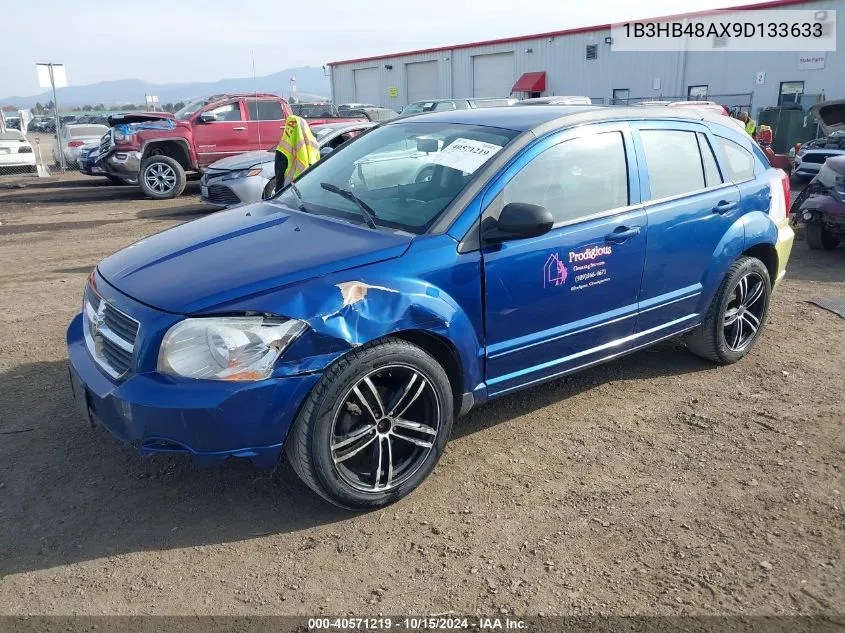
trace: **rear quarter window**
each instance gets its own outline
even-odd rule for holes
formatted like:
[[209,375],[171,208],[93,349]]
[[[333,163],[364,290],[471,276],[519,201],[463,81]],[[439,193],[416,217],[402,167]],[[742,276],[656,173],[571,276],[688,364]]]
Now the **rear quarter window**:
[[753,179],[755,175],[755,156],[749,151],[737,143],[721,136],[717,136],[716,139],[722,150],[725,158],[724,170],[729,180],[735,183],[747,181]]

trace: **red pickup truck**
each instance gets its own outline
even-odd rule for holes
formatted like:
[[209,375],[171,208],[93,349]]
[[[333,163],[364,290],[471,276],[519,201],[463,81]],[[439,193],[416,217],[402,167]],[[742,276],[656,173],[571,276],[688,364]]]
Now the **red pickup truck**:
[[106,173],[127,183],[138,184],[145,195],[155,199],[177,198],[185,188],[188,173],[200,173],[209,165],[219,159],[253,150],[270,149],[278,143],[285,118],[292,112],[288,103],[276,94],[218,94],[192,102],[174,114],[151,112],[128,113],[109,117],[110,131],[100,141],[98,163]]

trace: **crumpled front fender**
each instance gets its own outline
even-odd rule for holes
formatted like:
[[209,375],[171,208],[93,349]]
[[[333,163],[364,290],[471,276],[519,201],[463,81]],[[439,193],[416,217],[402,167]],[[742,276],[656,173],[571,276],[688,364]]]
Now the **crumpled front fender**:
[[[422,332],[439,337],[449,344],[457,355],[461,367],[463,392],[476,392],[476,400],[483,399],[483,347],[481,341],[480,257],[477,253],[457,256],[454,241],[446,236],[439,236],[450,243],[446,249],[426,249],[425,257],[406,257],[320,277],[261,295],[217,306],[202,314],[215,314],[252,311],[276,314],[305,321],[310,329],[286,351],[277,368],[279,376],[321,371],[330,363],[350,350],[382,337],[410,332]],[[460,294],[460,301],[444,290],[445,285]],[[438,265],[440,255],[449,260]],[[413,269],[423,267],[423,274]]]

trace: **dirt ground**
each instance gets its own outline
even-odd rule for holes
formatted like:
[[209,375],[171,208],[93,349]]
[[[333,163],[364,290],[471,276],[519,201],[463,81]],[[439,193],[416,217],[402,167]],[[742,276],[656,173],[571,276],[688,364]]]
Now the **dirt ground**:
[[[140,458],[101,428],[86,427],[72,405],[66,366],[65,328],[80,306],[84,277],[101,258],[145,236],[206,214],[192,182],[186,195],[168,203],[144,199],[136,188],[112,186],[103,179],[67,178],[0,180],[0,614],[482,614],[842,614],[845,610],[845,362],[845,320],[806,302],[817,297],[845,297],[845,250],[812,253],[799,240],[762,339],[748,359],[729,367],[713,367],[674,342],[496,401],[461,419],[435,473],[409,498],[385,510],[359,515],[338,511],[310,493],[285,466],[272,477],[239,460],[217,469],[200,469],[183,457]],[[26,188],[3,188],[13,182],[26,182]]]

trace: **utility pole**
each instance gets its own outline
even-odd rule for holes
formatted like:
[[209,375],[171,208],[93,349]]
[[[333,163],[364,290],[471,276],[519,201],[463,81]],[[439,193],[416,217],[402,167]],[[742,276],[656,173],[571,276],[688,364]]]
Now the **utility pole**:
[[[37,66],[45,66],[49,72],[49,82],[52,89],[54,109],[54,115],[56,127],[57,146],[59,150],[59,161],[62,171],[66,170],[66,166],[64,152],[61,146],[60,137],[61,132],[59,111],[58,106],[56,92],[56,85],[54,70],[54,66],[62,66],[62,72],[64,68],[63,64],[45,63],[38,63]],[[66,79],[63,83],[66,85]]]

